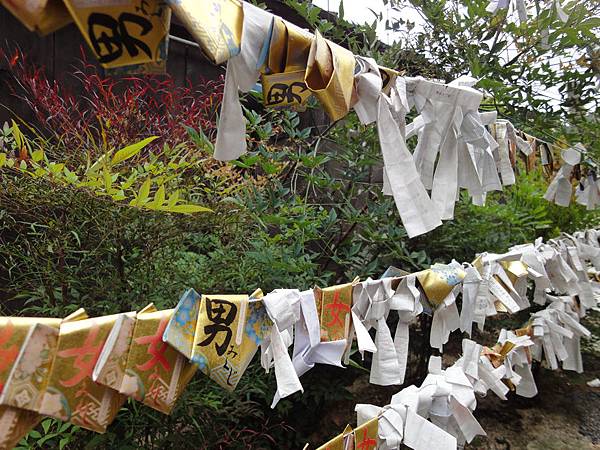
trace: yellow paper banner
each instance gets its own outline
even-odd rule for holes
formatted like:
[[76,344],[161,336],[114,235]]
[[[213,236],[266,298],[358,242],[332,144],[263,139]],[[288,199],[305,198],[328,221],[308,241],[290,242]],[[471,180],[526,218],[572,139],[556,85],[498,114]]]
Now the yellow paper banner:
[[92,378],[95,382],[118,391],[122,384],[125,374],[126,366],[134,328],[136,321],[136,314],[133,312],[125,314],[120,314],[108,337],[92,373]]
[[158,0],[132,0],[128,1],[116,0],[98,2],[85,0],[63,0],[89,46],[96,56],[103,67],[112,68],[152,63],[156,64],[166,60],[167,42],[171,11],[164,1]]
[[5,7],[20,21],[31,31],[36,32],[41,35],[45,35],[53,32],[69,24],[72,20],[68,11],[61,0],[0,0],[0,3]]
[[375,417],[358,427],[354,430],[355,450],[373,450],[377,448],[378,438],[378,419],[379,418]]
[[173,0],[168,3],[175,14],[198,43],[210,60],[217,64],[221,64],[240,52],[243,17],[243,13],[240,2],[233,0]]
[[304,78],[310,49],[313,38],[310,34],[274,16],[272,23],[272,28],[268,45],[268,54],[262,77],[263,95],[264,105],[270,107],[301,107],[312,94],[306,85]]
[[350,319],[350,314],[352,305],[353,283],[346,284],[324,288],[315,288],[314,293],[320,320],[321,334],[321,341],[324,342],[346,339],[349,331]]
[[106,316],[61,324],[56,355],[53,362],[48,386],[39,410],[40,413],[73,423],[87,429],[102,433],[113,420],[126,398],[114,390],[96,383],[92,379],[92,373],[108,336],[120,314]]
[[347,446],[346,444],[349,439],[352,443],[352,427],[349,425],[347,425],[344,431],[340,434],[325,444],[317,448],[317,450],[346,450]]
[[196,366],[187,362],[183,355],[161,339],[174,310],[157,311],[154,305],[150,304],[137,314],[137,318],[129,350],[125,372],[120,392],[142,402],[148,406],[167,414],[169,414],[183,390],[196,371]]
[[310,49],[305,78],[306,85],[318,98],[331,120],[338,120],[343,117],[349,112],[354,82],[354,72],[356,61],[352,52],[334,43],[323,38],[317,29]]
[[[164,333],[164,339],[196,365],[207,375],[225,389],[234,390],[257,350],[259,344],[268,326],[266,312],[261,302],[250,302],[247,295],[199,295],[191,288],[182,296]],[[258,291],[253,294],[254,298],[262,296],[262,292]]]
[[466,275],[465,271],[459,268],[441,264],[433,264],[431,268],[417,273],[416,276],[430,304],[434,307],[438,307],[452,291],[456,285],[460,283]]
[[[43,379],[39,381],[39,385],[31,387],[31,392],[26,391],[20,395],[12,395],[13,389],[13,383],[8,383],[15,368],[21,360],[26,360],[28,356],[25,348],[29,336],[37,325],[58,329],[62,321],[79,320],[87,316],[82,308],[64,319],[12,317],[0,317],[0,391],[1,395],[0,402],[0,449],[15,447],[19,440],[30,430],[38,424],[42,416],[36,412],[30,411],[5,404],[4,401],[11,403],[15,401],[26,402],[37,397],[41,391],[36,392],[35,388],[44,389],[48,379],[48,373],[43,373]],[[47,349],[53,355],[48,355],[48,359],[52,359],[57,348]]]

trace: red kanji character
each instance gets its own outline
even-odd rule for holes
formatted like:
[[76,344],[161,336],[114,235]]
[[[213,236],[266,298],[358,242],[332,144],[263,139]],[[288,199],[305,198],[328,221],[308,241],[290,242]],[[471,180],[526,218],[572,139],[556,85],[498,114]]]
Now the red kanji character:
[[171,370],[169,362],[165,359],[164,354],[168,347],[168,344],[162,341],[162,337],[168,321],[167,316],[160,321],[156,334],[139,337],[135,339],[136,344],[143,345],[148,345],[147,353],[152,356],[149,360],[142,364],[136,365],[137,368],[142,371],[147,371],[153,368],[156,364],[160,364],[167,371]]
[[342,320],[339,316],[340,312],[350,313],[350,306],[340,302],[339,299],[340,295],[340,291],[336,291],[334,294],[333,303],[327,304],[325,306],[326,309],[328,309],[331,315],[332,319],[330,322],[325,324],[327,327],[331,327],[334,325],[339,324],[340,326],[344,326],[344,322]]
[[367,436],[368,430],[366,426],[363,430],[363,432],[362,441],[357,445],[356,449],[359,450],[369,450],[369,448],[374,447],[378,444],[377,443],[376,440]]
[[99,327],[97,324],[92,326],[82,346],[64,350],[58,352],[58,357],[65,358],[75,357],[73,365],[78,371],[70,380],[60,381],[61,385],[68,388],[75,386],[87,377],[91,377],[92,372],[104,345],[104,339],[96,343],[99,331]]
[[[18,354],[18,347],[14,344],[7,348],[1,348],[8,343],[12,336],[14,332],[14,326],[9,320],[6,325],[0,331],[0,373],[10,369],[16,358]],[[0,381],[0,393],[2,392],[4,385]]]

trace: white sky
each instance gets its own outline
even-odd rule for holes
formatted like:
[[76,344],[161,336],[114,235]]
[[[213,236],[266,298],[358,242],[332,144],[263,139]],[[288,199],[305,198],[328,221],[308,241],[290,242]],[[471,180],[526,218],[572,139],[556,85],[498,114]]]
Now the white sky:
[[[415,22],[417,27],[423,22],[421,16],[412,8],[406,7],[401,14],[395,11],[387,9],[382,0],[343,0],[345,19],[355,23],[371,23],[376,19],[371,10],[383,14],[383,20],[378,23],[377,32],[379,39],[385,43],[390,43],[394,41],[394,32],[389,30],[385,30],[385,19],[398,17]],[[313,0],[312,3],[322,9],[334,12],[338,12],[341,0]]]
[[[385,6],[382,0],[311,0],[313,4],[325,10],[334,12],[338,12],[340,3],[342,1],[344,5],[344,18],[349,21],[356,23],[367,23],[371,24],[375,19],[372,10],[383,15],[383,19],[378,23],[377,30],[378,37],[382,42],[391,43],[398,38],[398,34],[390,30],[385,30],[385,20],[400,17],[415,23],[415,29],[418,30],[424,23],[423,18],[407,3],[401,12],[394,11]],[[551,97],[557,104],[561,102],[561,95],[556,87],[551,87],[535,86],[536,90],[544,97]],[[506,49],[505,53],[502,57],[508,60],[514,56],[518,51],[516,47],[512,46]],[[549,60],[553,64],[559,64],[560,58]]]

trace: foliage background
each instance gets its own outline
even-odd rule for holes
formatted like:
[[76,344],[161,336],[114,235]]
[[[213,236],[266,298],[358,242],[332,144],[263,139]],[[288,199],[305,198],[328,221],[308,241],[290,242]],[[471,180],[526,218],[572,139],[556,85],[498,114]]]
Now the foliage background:
[[[479,250],[496,251],[543,236],[547,238],[597,224],[598,216],[577,205],[562,209],[542,199],[548,181],[541,173],[519,173],[517,184],[491,196],[485,208],[474,207],[464,195],[458,202],[454,220],[424,236],[408,241],[391,198],[381,195],[381,160],[375,128],[362,126],[354,115],[322,129],[301,126],[316,104],[300,115],[287,111],[261,111],[256,92],[246,99],[250,152],[232,164],[220,164],[211,159],[216,113],[223,81],[206,82],[200,87],[176,87],[168,77],[115,80],[101,75],[85,62],[75,74],[88,94],[76,99],[58,82],[50,81],[23,56],[6,51],[13,77],[10,94],[20,96],[36,114],[36,122],[6,124],[0,138],[0,152],[5,154],[0,170],[0,313],[6,315],[63,316],[81,306],[93,315],[139,309],[152,301],[160,308],[170,308],[190,285],[200,292],[251,292],[259,286],[266,292],[279,287],[308,288],[379,275],[390,265],[414,272],[436,261],[470,261]],[[429,25],[423,31],[411,32],[410,24],[388,24],[408,30],[400,45],[384,46],[376,40],[374,25],[357,26],[344,21],[342,10],[334,22],[321,16],[318,9],[302,2],[286,1],[331,39],[405,73],[449,80],[467,72],[481,78],[480,86],[488,92],[486,103],[527,131],[561,143],[581,141],[589,147],[589,169],[599,155],[597,96],[590,88],[598,75],[598,57],[592,45],[598,23],[589,14],[599,7],[593,1],[572,4],[567,25],[545,11],[524,25],[502,15],[492,17],[485,11],[486,1],[449,2],[413,0]],[[305,391],[281,402],[274,411],[269,408],[275,385],[274,374],[265,374],[255,360],[234,393],[228,393],[198,374],[169,418],[130,401],[105,435],[97,435],[48,418],[21,443],[26,448],[167,448],[198,446],[209,448],[271,448],[284,441],[289,448],[299,447],[308,439],[318,443],[329,435],[328,426],[340,427],[330,405],[366,395],[370,402],[385,404],[394,390],[365,385],[369,363],[354,356],[350,368],[317,367],[302,379]],[[587,54],[590,58],[576,61],[581,70],[559,70],[544,63],[549,53],[536,41],[545,27],[550,27],[554,54]],[[428,347],[418,345],[428,326],[425,319],[412,330],[412,381],[419,381]],[[529,87],[535,83],[561,86],[566,98],[561,104],[539,98]],[[117,165],[105,163],[120,149],[152,136],[159,137]],[[175,204],[210,208],[212,213],[180,214],[166,211],[174,197]],[[503,49],[513,41],[522,49],[518,58],[500,64]]]

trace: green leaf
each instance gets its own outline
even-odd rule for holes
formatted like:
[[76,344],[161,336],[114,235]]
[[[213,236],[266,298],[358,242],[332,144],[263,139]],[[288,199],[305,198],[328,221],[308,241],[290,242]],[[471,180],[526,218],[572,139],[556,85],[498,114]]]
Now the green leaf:
[[58,174],[64,170],[62,169],[66,169],[63,163],[50,163],[49,166],[50,172],[55,173],[53,174]]
[[27,170],[27,164],[25,160],[22,160],[19,166],[20,169],[23,170]]
[[125,199],[126,197],[126,196],[123,190],[117,190],[112,196],[113,200],[117,201],[121,201]]
[[98,167],[105,162],[106,158],[109,157],[109,156],[111,152],[109,152],[104,154],[100,157],[98,159],[95,163],[86,170],[86,175],[91,175],[97,171]]
[[587,19],[579,24],[579,28],[580,27],[585,29],[600,28],[600,17],[592,17],[588,19]]
[[47,419],[43,421],[42,422],[41,424],[45,434],[47,434],[52,422],[52,419]]
[[59,436],[59,433],[51,433],[44,436],[35,443],[40,447],[49,440],[55,437]]
[[60,438],[59,445],[59,450],[62,450],[68,443],[70,439],[71,438],[66,437],[61,439]]
[[13,119],[12,121],[12,133],[16,143],[18,147],[18,150],[22,148],[24,144],[24,137],[15,121]]
[[112,179],[110,171],[109,172],[108,168],[104,167],[103,169],[103,173],[104,185],[105,189],[108,190],[111,188],[112,183]]
[[78,182],[79,178],[77,174],[71,171],[66,167],[64,167],[65,180],[69,183],[74,184]]
[[47,174],[47,172],[43,167],[39,167],[35,169],[34,173],[36,177],[41,177]]
[[366,368],[361,365],[352,359],[349,359],[349,361],[348,366],[353,367],[360,370],[365,372],[366,373],[370,373],[369,369]]
[[255,155],[251,156],[246,156],[239,160],[235,160],[231,162],[234,166],[247,169],[252,167],[254,165],[259,161],[260,157],[259,155]]
[[156,192],[154,198],[153,202],[152,202],[155,207],[159,207],[162,206],[165,200],[165,190],[164,185],[161,185]]
[[150,143],[158,138],[158,136],[152,136],[136,143],[128,146],[121,149],[115,153],[112,159],[112,165],[115,165],[128,159],[136,155],[146,146]]
[[168,206],[163,209],[170,212],[179,213],[186,213],[191,214],[201,212],[212,212],[212,210],[208,208],[197,205],[191,204],[185,204],[183,205]]
[[0,153],[0,167],[3,167],[6,161],[7,157],[6,153]]
[[168,205],[170,207],[175,206],[179,200],[179,192],[178,190],[174,192],[169,196]]
[[38,149],[32,153],[32,159],[34,162],[38,162],[42,160],[44,157],[44,152],[42,149]]
[[126,190],[130,188],[134,183],[136,179],[136,175],[135,174],[131,174],[126,181],[121,184],[121,188],[124,190]]
[[42,437],[41,433],[36,430],[31,430],[28,435],[35,439],[38,439]]
[[150,179],[147,179],[142,185],[139,192],[136,200],[136,204],[137,206],[141,206],[147,202],[148,200],[149,195],[152,182]]
[[278,166],[270,161],[266,160],[264,160],[260,162],[261,167],[265,172],[266,174],[271,175],[275,174],[278,170]]

